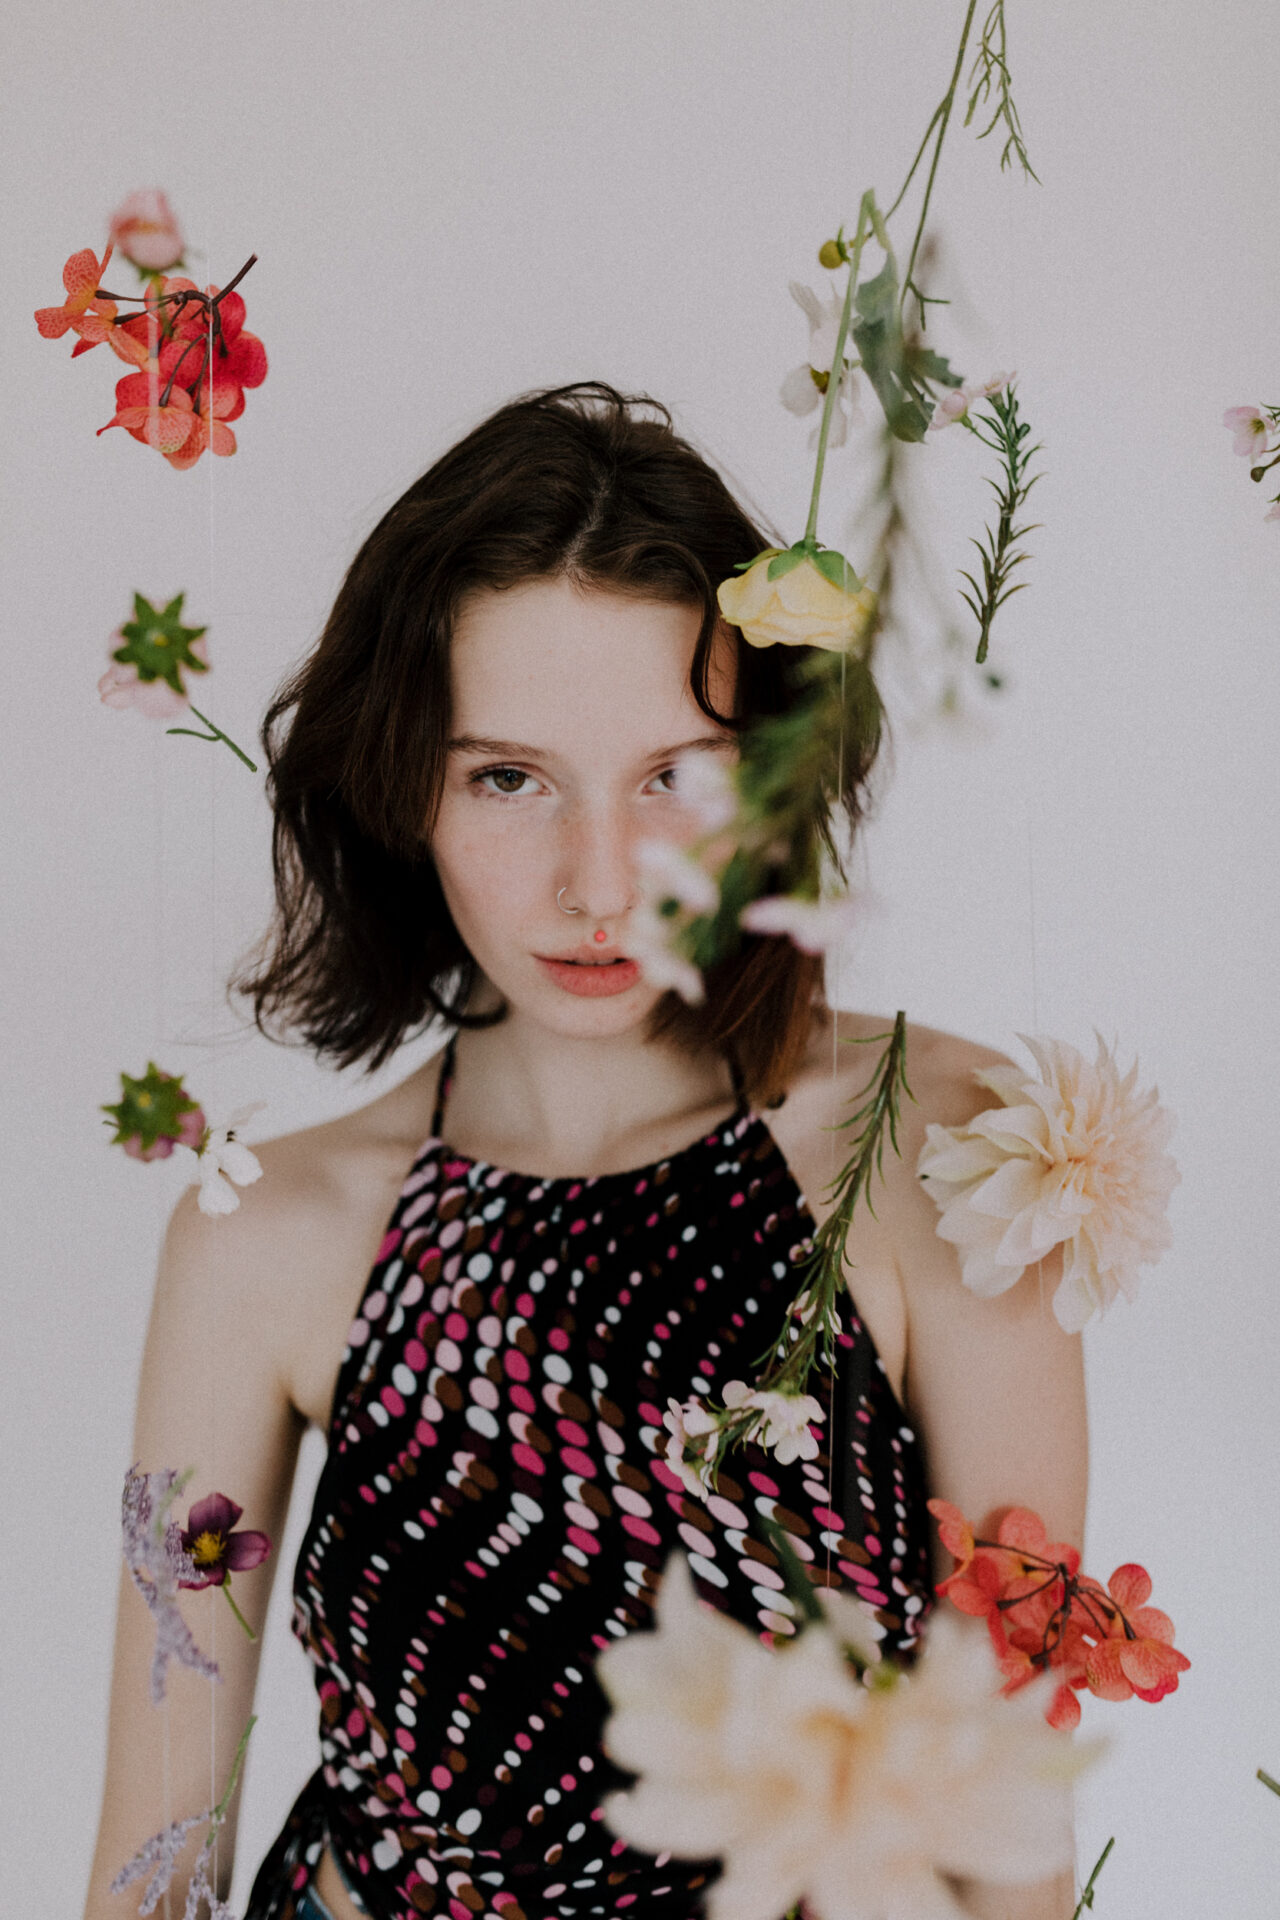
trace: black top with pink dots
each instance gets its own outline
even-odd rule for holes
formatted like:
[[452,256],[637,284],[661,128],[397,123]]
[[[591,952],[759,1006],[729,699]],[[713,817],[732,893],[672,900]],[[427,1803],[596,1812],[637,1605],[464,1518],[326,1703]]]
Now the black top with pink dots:
[[652,1859],[617,1842],[597,1815],[602,1792],[624,1781],[601,1750],[606,1704],[592,1662],[613,1639],[647,1624],[666,1556],[683,1548],[703,1598],[768,1637],[794,1630],[762,1515],[781,1523],[818,1580],[859,1592],[879,1611],[889,1653],[910,1658],[931,1596],[926,1492],[919,1446],[851,1299],[843,1307],[832,1454],[832,1379],[823,1371],[810,1385],[824,1410],[818,1459],[784,1466],[754,1445],[731,1455],[717,1494],[705,1502],[688,1495],[664,1457],[667,1400],[722,1395],[727,1380],[752,1377],[793,1296],[815,1223],[767,1124],[739,1092],[734,1114],[694,1144],[646,1167],[589,1178],[541,1178],[459,1155],[439,1137],[454,1065],[451,1039],[431,1134],[407,1177],[349,1335],[338,1377],[327,1456],[295,1574],[294,1629],[316,1665],[322,1759],[259,1870],[245,1920],[288,1920],[328,1841],[358,1905],[380,1920],[621,1916],[656,1903],[675,1920],[698,1915],[715,1863]]

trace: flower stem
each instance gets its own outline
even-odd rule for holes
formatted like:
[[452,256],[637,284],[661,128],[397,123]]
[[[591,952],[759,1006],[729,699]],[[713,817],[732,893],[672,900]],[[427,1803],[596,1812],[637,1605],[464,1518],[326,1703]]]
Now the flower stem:
[[1108,1841],[1093,1868],[1072,1915],[1072,1920],[1078,1920],[1086,1907],[1092,1910],[1095,1882],[1114,1845],[1114,1835]]
[[241,1627],[251,1641],[256,1641],[257,1636],[240,1610],[231,1593],[229,1578],[222,1583],[222,1591],[233,1614]]
[[172,727],[165,730],[170,734],[180,734],[210,742],[222,741],[253,773],[258,770],[256,765],[232,739],[191,703],[191,713],[211,730],[207,733],[202,733],[195,729],[180,727]]
[[870,229],[868,194],[864,194],[859,211],[857,230],[850,254],[848,283],[828,380],[820,429],[813,484],[804,538],[807,544],[815,541],[820,497],[830,426],[843,377],[844,348],[851,322],[853,298],[856,287],[861,253]]
[[213,1810],[210,1825],[211,1832],[216,1830],[222,1823],[238,1779],[250,1735],[256,1723],[257,1715],[250,1715],[239,1741],[226,1787],[221,1798]]
[[1276,1780],[1263,1769],[1259,1767],[1256,1772],[1256,1777],[1275,1794],[1280,1795],[1280,1783]]
[[968,6],[950,86],[935,118],[940,115],[940,122],[922,205],[901,289],[899,312],[904,310],[908,292],[912,286],[912,277],[926,219],[941,152],[953,106],[976,5],[976,0],[968,0]]

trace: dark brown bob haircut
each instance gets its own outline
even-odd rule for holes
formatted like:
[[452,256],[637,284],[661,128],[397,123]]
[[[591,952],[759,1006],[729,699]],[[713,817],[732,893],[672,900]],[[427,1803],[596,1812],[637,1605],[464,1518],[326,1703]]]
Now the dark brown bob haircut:
[[[718,714],[706,688],[719,582],[770,543],[701,455],[674,431],[667,408],[594,382],[526,394],[501,408],[443,454],[382,517],[353,559],[317,646],[271,702],[262,729],[274,816],[275,917],[267,934],[232,985],[251,1000],[257,1025],[273,1038],[297,1038],[343,1067],[364,1060],[371,1071],[437,1016],[459,1025],[489,1026],[507,1017],[508,1004],[484,1015],[464,1012],[479,970],[452,922],[427,845],[444,779],[451,727],[450,644],[460,604],[474,591],[551,578],[700,609],[701,625],[691,668],[690,689],[707,717],[735,730],[793,707],[802,687],[791,657],[808,650],[737,643],[736,713]],[[705,973],[706,1003],[693,1008],[669,990],[650,1011],[647,1039],[736,1053],[748,1093],[757,1104],[778,1103],[807,1047],[823,964],[782,938],[744,934],[738,949]],[[847,757],[840,806],[856,826],[875,749]]]

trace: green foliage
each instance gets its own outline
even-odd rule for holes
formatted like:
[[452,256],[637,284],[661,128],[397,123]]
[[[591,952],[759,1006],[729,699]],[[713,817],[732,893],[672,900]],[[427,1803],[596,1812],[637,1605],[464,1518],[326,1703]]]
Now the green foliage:
[[1015,156],[1025,176],[1039,181],[1029,162],[1023,140],[1019,117],[1011,92],[1011,78],[1007,62],[1004,0],[995,0],[983,25],[980,46],[969,75],[969,83],[973,89],[964,121],[969,126],[980,106],[985,111],[994,89],[996,96],[996,107],[991,119],[977,137],[985,139],[1002,121],[1007,131],[1000,162],[1001,170],[1007,169]]
[[200,673],[208,671],[207,664],[192,652],[192,644],[208,630],[204,627],[188,628],[183,626],[180,617],[185,594],[180,593],[162,609],[155,609],[143,595],[134,593],[135,618],[121,629],[126,643],[111,656],[118,662],[135,665],[139,680],[146,682],[163,680],[181,697],[186,692],[181,675],[183,670]]
[[1108,1841],[1090,1873],[1088,1881],[1073,1912],[1072,1920],[1081,1920],[1081,1915],[1087,1907],[1091,1912],[1094,1904],[1094,1894],[1096,1880],[1114,1845],[1114,1835]]
[[882,405],[889,428],[896,438],[910,442],[923,442],[932,413],[929,382],[957,388],[962,382],[942,355],[904,339],[898,283],[892,255],[874,278],[859,285],[854,296],[857,315],[850,328],[864,370]]
[[102,1109],[115,1123],[115,1131],[111,1144],[120,1144],[136,1138],[145,1152],[161,1138],[179,1139],[182,1115],[198,1110],[198,1103],[186,1094],[180,1077],[161,1072],[153,1062],[149,1062],[145,1075],[137,1079],[121,1072],[122,1099],[114,1105],[103,1105]]
[[982,559],[982,585],[969,572],[961,571],[974,593],[960,593],[979,621],[979,643],[975,658],[978,665],[986,661],[990,627],[1000,606],[1026,582],[1009,583],[1012,572],[1028,557],[1017,549],[1017,542],[1042,523],[1014,524],[1014,516],[1041,475],[1027,476],[1027,467],[1041,444],[1025,447],[1030,425],[1019,420],[1016,390],[1012,385],[990,399],[981,426],[970,417],[966,423],[975,435],[1000,455],[1003,468],[999,479],[988,479],[999,505],[996,530],[986,529],[984,541],[972,540]]

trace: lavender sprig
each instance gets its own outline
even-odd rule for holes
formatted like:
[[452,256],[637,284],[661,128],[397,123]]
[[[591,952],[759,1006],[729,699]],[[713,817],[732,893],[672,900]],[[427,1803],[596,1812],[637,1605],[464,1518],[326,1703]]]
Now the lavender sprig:
[[180,1475],[172,1468],[145,1475],[131,1465],[126,1475],[121,1508],[123,1553],[133,1579],[155,1620],[156,1638],[150,1673],[150,1692],[153,1706],[165,1699],[167,1666],[171,1658],[213,1682],[222,1679],[218,1665],[200,1650],[178,1607],[177,1594],[180,1580],[199,1581],[198,1570],[182,1546],[182,1528],[167,1517],[170,1506],[189,1480],[191,1469]]

